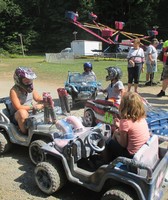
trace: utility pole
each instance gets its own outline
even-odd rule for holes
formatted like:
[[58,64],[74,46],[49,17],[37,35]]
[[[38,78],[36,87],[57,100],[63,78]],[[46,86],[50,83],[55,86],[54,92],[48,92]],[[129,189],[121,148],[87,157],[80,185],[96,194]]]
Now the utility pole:
[[21,33],[19,34],[18,34],[20,38],[21,47],[22,51],[22,55],[25,56],[24,52],[23,41],[23,37]]

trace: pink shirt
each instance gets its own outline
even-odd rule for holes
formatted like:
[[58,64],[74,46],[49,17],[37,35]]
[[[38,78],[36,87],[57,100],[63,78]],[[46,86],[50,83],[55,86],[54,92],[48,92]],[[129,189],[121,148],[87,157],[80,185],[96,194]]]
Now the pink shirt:
[[119,130],[127,132],[128,136],[128,144],[127,149],[130,154],[134,154],[139,150],[141,146],[147,142],[150,136],[150,135],[147,123],[145,119],[144,118],[138,121],[133,122],[132,120],[125,119],[121,119],[120,121],[120,125]]

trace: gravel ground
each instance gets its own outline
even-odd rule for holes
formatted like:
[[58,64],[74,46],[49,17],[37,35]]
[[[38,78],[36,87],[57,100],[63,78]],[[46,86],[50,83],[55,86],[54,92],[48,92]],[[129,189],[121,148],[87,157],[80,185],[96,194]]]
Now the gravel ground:
[[[28,155],[28,150],[27,148],[15,145],[11,152],[5,155],[0,157],[0,200],[40,200],[44,199],[49,200],[54,200],[58,199],[67,200],[95,200],[99,199],[101,195],[90,191],[82,187],[69,183],[65,186],[62,190],[55,194],[50,196],[44,195],[38,188],[35,183],[33,175],[34,169],[34,165],[30,161]],[[160,90],[160,87],[156,86],[157,87],[140,87],[139,91],[141,95],[147,99],[153,106],[159,106],[164,109],[168,109],[167,100],[168,96],[161,98],[157,98],[156,95]],[[57,99],[56,89],[59,87],[56,83],[49,84],[47,83],[36,82],[36,86],[39,93],[46,91],[50,92],[54,99]],[[0,84],[3,86],[1,90],[1,97],[8,96],[8,92],[11,87],[13,83],[6,79],[0,81]],[[78,109],[80,110],[73,111],[72,114],[78,116],[83,116],[83,109]],[[165,188],[164,198],[161,200],[168,200],[168,188]],[[46,90],[46,83],[48,88]],[[1,108],[4,106],[0,105],[0,107]]]

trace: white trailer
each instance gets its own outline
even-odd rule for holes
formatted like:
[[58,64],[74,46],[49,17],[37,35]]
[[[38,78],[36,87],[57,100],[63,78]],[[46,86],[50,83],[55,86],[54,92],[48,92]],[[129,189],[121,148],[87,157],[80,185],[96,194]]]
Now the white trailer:
[[85,56],[100,55],[102,51],[102,42],[98,41],[94,41],[80,40],[75,40],[71,42],[71,48],[74,55],[75,56]]

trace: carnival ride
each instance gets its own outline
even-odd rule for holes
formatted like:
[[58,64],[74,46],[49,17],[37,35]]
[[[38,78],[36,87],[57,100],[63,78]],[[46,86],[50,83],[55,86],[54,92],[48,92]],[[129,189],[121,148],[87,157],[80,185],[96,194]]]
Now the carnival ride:
[[[120,21],[115,21],[115,29],[97,22],[96,23],[97,18],[97,14],[96,16],[93,12],[89,13],[89,19],[93,22],[91,23],[82,23],[78,21],[78,17],[79,17],[78,13],[76,13],[72,11],[67,11],[65,14],[65,18],[71,23],[75,25],[89,33],[93,35],[102,41],[110,45],[119,45],[132,46],[132,42],[135,38],[139,38],[141,42],[141,46],[147,46],[144,44],[148,44],[150,43],[149,39],[158,35],[158,32],[156,27],[154,27],[154,30],[149,30],[147,31],[148,35],[146,36],[142,34],[132,33],[124,31],[123,30],[125,23]],[[128,40],[123,42],[121,42],[123,41],[119,38],[125,38]],[[98,30],[100,31],[100,35],[94,31],[94,30]]]

